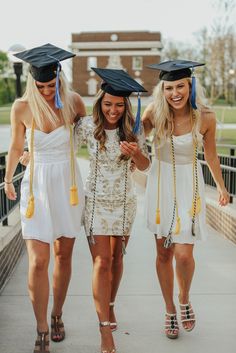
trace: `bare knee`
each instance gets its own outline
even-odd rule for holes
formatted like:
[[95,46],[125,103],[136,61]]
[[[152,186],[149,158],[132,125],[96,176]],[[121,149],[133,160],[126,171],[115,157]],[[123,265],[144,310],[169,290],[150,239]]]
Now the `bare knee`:
[[105,257],[97,256],[94,261],[94,267],[97,271],[102,272],[109,272],[111,269],[111,259],[109,257]]
[[164,248],[164,243],[163,239],[156,241],[157,245],[157,263],[162,264],[168,264],[172,263],[173,255],[173,249],[171,248]]
[[186,267],[193,263],[194,260],[193,259],[192,255],[188,253],[182,252],[184,253],[179,253],[175,254],[176,263],[181,266]]
[[57,265],[61,266],[66,267],[70,265],[71,265],[71,254],[65,253],[62,251],[63,252],[59,252],[55,253],[55,261],[57,264]]
[[36,273],[44,272],[48,270],[49,259],[47,257],[41,256],[33,256],[32,258],[31,256],[29,263],[29,267],[30,271],[32,271]]

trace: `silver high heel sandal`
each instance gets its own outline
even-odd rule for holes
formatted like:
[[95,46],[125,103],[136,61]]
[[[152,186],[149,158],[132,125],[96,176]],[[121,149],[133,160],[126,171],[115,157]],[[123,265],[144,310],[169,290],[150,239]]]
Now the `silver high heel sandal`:
[[[110,322],[111,332],[112,330],[112,332],[117,330],[118,326],[117,328],[117,322]],[[115,303],[114,302],[110,302],[109,304],[110,308],[113,308]]]
[[[100,328],[101,328],[105,327],[110,326],[110,322],[108,321],[102,321],[104,322],[99,322],[99,324]],[[116,349],[114,348],[111,350],[102,350],[101,353],[116,353]]]

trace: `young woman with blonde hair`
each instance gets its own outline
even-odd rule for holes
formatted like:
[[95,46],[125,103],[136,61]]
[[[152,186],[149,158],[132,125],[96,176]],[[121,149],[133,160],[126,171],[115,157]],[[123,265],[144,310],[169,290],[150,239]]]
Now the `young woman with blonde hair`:
[[51,339],[57,342],[61,341],[66,337],[61,315],[71,275],[71,259],[74,242],[81,229],[81,217],[84,204],[83,186],[74,153],[73,126],[74,121],[86,114],[84,103],[78,94],[70,90],[61,68],[60,62],[75,55],[50,44],[45,45],[16,54],[16,56],[31,64],[25,93],[22,98],[16,100],[12,106],[11,115],[12,138],[8,156],[5,180],[5,193],[10,200],[15,200],[17,196],[14,189],[13,178],[16,167],[23,152],[26,137],[30,152],[30,162],[26,169],[21,186],[20,208],[23,237],[26,241],[29,261],[29,271],[28,280],[29,292],[36,318],[38,335],[35,345],[34,353],[49,352],[49,335],[47,317],[49,294],[48,268],[50,257],[50,244],[53,244],[54,256],[53,289],[53,305],[51,313]]
[[215,140],[216,122],[214,113],[206,106],[202,88],[193,75],[193,67],[203,65],[196,62],[181,60],[174,60],[152,65],[149,67],[160,70],[160,81],[154,90],[153,101],[144,111],[142,119],[146,135],[153,133],[155,152],[151,169],[148,178],[146,194],[146,216],[148,229],[155,234],[157,253],[156,268],[166,308],[165,333],[168,338],[177,338],[179,333],[177,314],[173,296],[174,292],[174,280],[173,257],[176,262],[176,273],[179,289],[180,318],[184,329],[190,331],[195,327],[196,318],[190,301],[189,294],[195,266],[193,254],[194,244],[197,239],[204,239],[206,234],[204,188],[204,182],[200,163],[197,158],[198,152],[198,147],[204,147],[205,159],[216,183],[219,194],[219,204],[224,207],[229,201],[229,195],[224,185],[219,161],[217,156]]

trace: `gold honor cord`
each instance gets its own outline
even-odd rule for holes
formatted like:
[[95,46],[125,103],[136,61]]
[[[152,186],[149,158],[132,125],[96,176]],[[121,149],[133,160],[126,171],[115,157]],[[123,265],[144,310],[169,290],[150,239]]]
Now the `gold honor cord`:
[[198,175],[198,167],[197,160],[198,152],[197,145],[198,144],[194,143],[193,148],[193,159],[194,157],[193,164],[193,192],[192,205],[190,211],[189,209],[189,213],[192,218],[192,227],[191,231],[193,236],[195,236],[195,221],[196,215],[198,215],[201,211],[201,199],[199,194]]
[[[192,218],[192,223],[191,232],[194,237],[195,235],[195,223],[196,215],[200,213],[201,209],[201,201],[199,193],[198,176],[198,169],[197,158],[198,152],[197,145],[194,141],[193,146],[193,191],[192,204],[191,208],[189,212]],[[181,221],[178,212],[177,194],[176,187],[176,172],[174,144],[173,140],[173,136],[171,134],[171,149],[173,172],[173,179],[174,201],[174,205],[171,224],[169,231],[164,244],[164,247],[168,248],[172,243],[172,231],[174,223],[175,215],[176,217],[176,225],[174,234],[179,234],[181,229]]]
[[71,125],[70,126],[70,145],[71,163],[71,178],[70,197],[70,203],[73,207],[74,206],[78,205],[79,201],[78,194],[78,190],[76,185],[75,170],[75,161],[74,150],[73,133],[73,129]]
[[32,217],[34,214],[35,204],[34,204],[33,185],[34,167],[34,135],[35,123],[33,119],[32,120],[31,132],[30,141],[30,145],[29,149],[30,155],[30,179],[28,203],[25,216],[27,218],[32,218]]
[[161,166],[160,155],[160,150],[158,147],[157,152],[158,161],[157,165],[158,169],[157,173],[158,177],[157,192],[157,201],[156,218],[156,224],[160,224],[160,170]]

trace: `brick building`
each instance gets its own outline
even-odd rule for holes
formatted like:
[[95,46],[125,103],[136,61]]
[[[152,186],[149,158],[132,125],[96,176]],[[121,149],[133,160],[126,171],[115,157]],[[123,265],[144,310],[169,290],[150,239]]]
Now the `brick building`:
[[161,36],[160,32],[153,32],[145,31],[135,32],[90,32],[72,33],[72,39],[71,50],[77,55],[73,60],[72,76],[73,84],[73,89],[83,96],[92,96],[96,94],[99,89],[101,80],[91,69],[91,67],[111,68],[118,69],[123,69],[147,89],[148,93],[145,95],[152,95],[152,90],[158,80],[158,75],[146,67],[146,65],[160,62],[160,52],[162,47],[161,40]]

